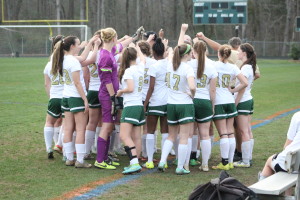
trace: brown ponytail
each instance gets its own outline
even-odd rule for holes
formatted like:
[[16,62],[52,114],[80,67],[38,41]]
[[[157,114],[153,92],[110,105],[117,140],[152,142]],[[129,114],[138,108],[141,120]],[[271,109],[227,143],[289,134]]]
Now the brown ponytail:
[[51,72],[54,76],[55,75],[58,73],[62,76],[63,76],[63,71],[62,73],[63,65],[62,67],[64,56],[64,51],[70,51],[70,49],[71,45],[75,45],[77,37],[75,36],[69,36],[56,43],[54,53],[53,51],[52,67]]
[[197,52],[198,56],[197,60],[198,60],[197,74],[197,78],[200,79],[202,76],[204,72],[205,66],[205,56],[207,47],[205,42],[200,40],[201,41],[197,41],[194,45],[194,47],[193,47],[195,52]]
[[224,64],[230,56],[231,54],[231,47],[228,45],[221,45],[221,47],[219,49],[219,53],[221,57],[221,60]]
[[172,59],[173,66],[173,70],[176,71],[179,67],[181,63],[181,60],[185,54],[189,54],[191,51],[191,46],[188,44],[181,44],[183,45],[176,46],[174,50],[173,61]]
[[130,63],[131,61],[135,61],[137,58],[137,52],[135,48],[131,47],[128,47],[124,49],[122,54],[122,58],[120,66],[118,75],[120,83],[122,82],[122,78],[124,74],[126,69],[130,67]]
[[243,67],[246,64],[248,64],[252,66],[253,72],[253,76],[255,76],[256,66],[257,65],[256,58],[256,54],[254,50],[253,46],[248,43],[245,43],[239,46],[243,53],[244,52],[246,53],[247,59],[242,65]]

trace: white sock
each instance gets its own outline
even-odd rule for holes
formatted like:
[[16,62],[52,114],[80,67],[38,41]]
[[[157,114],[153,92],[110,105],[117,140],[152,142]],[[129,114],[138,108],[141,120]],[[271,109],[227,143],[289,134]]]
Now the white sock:
[[168,136],[168,133],[162,133],[161,146],[161,151],[163,149],[163,145]]
[[146,137],[146,149],[148,158],[148,162],[153,162],[153,157],[154,151],[155,135],[153,134],[147,134]]
[[192,138],[188,138],[188,142],[187,146],[188,148],[187,149],[187,153],[185,161],[185,165],[187,165],[188,167],[189,163],[192,150]]
[[60,128],[58,140],[56,144],[57,145],[61,147],[62,147],[63,143],[63,126],[60,127]]
[[75,147],[76,135],[76,131],[73,132],[72,141],[72,147],[74,150],[75,152]]
[[116,134],[116,132],[114,129],[110,137],[110,141],[109,150],[111,153],[113,151]]
[[119,135],[120,131],[120,125],[115,125],[115,132],[116,130],[115,136],[114,145],[113,149],[116,150],[120,149],[121,148],[120,133]]
[[85,152],[86,154],[90,154],[91,148],[94,142],[95,138],[94,139],[95,135],[95,131],[86,130],[85,133],[85,149],[86,147]]
[[146,142],[146,138],[147,134],[143,134],[142,137],[142,157],[146,158],[147,157]]
[[229,144],[229,154],[228,161],[229,163],[233,163],[234,154],[236,146],[236,141],[234,137],[232,138],[228,138]]
[[198,135],[193,135],[192,140],[192,152],[197,152],[198,140]]
[[154,145],[154,152],[157,152],[157,137],[158,139],[157,135],[157,131],[155,131],[154,136],[155,136]]
[[66,156],[68,160],[74,160],[74,150],[72,142],[67,142],[69,143],[63,143],[63,148],[65,152]]
[[249,160],[252,160],[253,151],[254,145],[254,139],[250,139],[250,144],[251,142],[250,149],[250,155]]
[[179,136],[177,136],[176,140],[175,138],[174,146],[174,150],[176,155],[176,159],[178,159],[178,150],[179,140]]
[[96,127],[96,129],[94,143],[93,147],[96,149],[97,149],[97,142],[101,129],[101,127]]
[[200,153],[201,153],[199,149],[197,149],[196,159],[197,158],[198,159],[200,155]]
[[251,141],[249,140],[250,141],[242,142],[241,148],[242,150],[242,158],[244,163],[249,164],[250,156]]
[[162,162],[166,163],[168,155],[170,152],[173,146],[173,142],[167,139],[166,140],[164,143],[164,145],[162,151],[161,158],[160,162]]
[[54,132],[54,128],[52,127],[44,127],[44,136],[46,148],[47,153],[48,152],[52,151],[52,143]]
[[200,142],[201,144],[202,158],[202,165],[208,165],[209,155],[210,157],[211,151],[211,140],[209,139],[205,140],[201,140]]
[[186,144],[179,144],[178,147],[178,164],[177,168],[182,169],[183,169],[184,164],[186,159],[188,149],[188,145]]
[[132,158],[134,159],[130,160],[130,165],[137,164],[139,164],[138,158]]
[[86,145],[84,144],[75,144],[77,159],[78,162],[82,163],[85,161],[83,161],[85,153],[86,153]]
[[212,135],[211,137],[210,135],[211,145],[212,147],[214,143],[214,135]]
[[228,138],[221,138],[220,141],[220,147],[221,157],[224,159],[228,159],[229,157],[229,142]]
[[54,127],[54,132],[53,139],[55,145],[58,141],[59,133],[60,129],[60,125],[59,127]]

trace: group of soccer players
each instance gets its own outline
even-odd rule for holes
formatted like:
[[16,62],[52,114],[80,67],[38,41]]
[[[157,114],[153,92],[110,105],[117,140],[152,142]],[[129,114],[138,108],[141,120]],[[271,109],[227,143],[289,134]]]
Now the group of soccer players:
[[[158,122],[162,136],[161,158],[158,164],[158,170],[164,172],[168,165],[167,159],[173,147],[176,154],[176,161],[177,167],[175,173],[179,175],[190,174],[189,165],[200,165],[199,169],[203,171],[209,171],[209,160],[211,153],[213,133],[212,123],[213,121],[220,136],[221,163],[210,168],[228,170],[237,167],[251,167],[254,140],[251,130],[251,115],[253,111],[253,101],[251,90],[254,80],[260,76],[256,63],[256,55],[253,47],[249,43],[241,44],[240,38],[233,38],[229,40],[229,45],[221,45],[205,36],[202,32],[198,33],[194,39],[185,34],[188,28],[188,24],[182,24],[178,44],[174,49],[168,46],[168,40],[164,38],[163,29],[157,34],[153,32],[146,32],[141,26],[132,37],[126,36],[119,40],[116,31],[112,28],[107,28],[97,31],[88,43],[81,43],[77,37],[71,35],[66,37],[59,35],[53,38],[53,53],[44,71],[46,90],[50,98],[48,106],[44,135],[49,160],[53,158],[53,149],[64,153],[65,165],[80,168],[89,168],[93,166],[84,160],[95,159],[94,167],[105,169],[115,169],[120,165],[113,151],[121,151],[121,140],[130,162],[129,166],[124,167],[123,174],[131,174],[141,171],[140,159],[147,156],[143,167],[150,169],[155,167],[153,156],[156,148],[156,131]],[[207,57],[208,51],[207,45],[218,52],[218,61],[213,61]],[[197,150],[200,145],[202,161],[198,163]],[[94,149],[96,158],[90,153]],[[52,144],[53,138],[55,143],[54,149]]]

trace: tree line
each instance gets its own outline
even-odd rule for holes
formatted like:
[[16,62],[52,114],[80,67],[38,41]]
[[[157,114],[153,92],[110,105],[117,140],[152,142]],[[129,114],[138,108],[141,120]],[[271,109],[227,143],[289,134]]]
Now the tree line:
[[[120,36],[127,34],[133,34],[138,27],[142,25],[148,30],[158,31],[163,28],[166,36],[170,41],[177,40],[181,24],[185,22],[189,24],[188,34],[192,36],[201,31],[207,36],[215,40],[226,40],[235,35],[234,25],[193,25],[193,0],[88,0],[88,22],[80,22],[89,26],[92,33],[101,28],[108,27],[114,27]],[[248,0],[248,24],[239,26],[240,37],[245,40],[250,41],[279,41],[284,42],[281,51],[282,57],[288,53],[290,42],[295,42],[300,40],[300,33],[295,31],[295,17],[300,15],[300,0]],[[4,0],[4,18],[13,20],[24,19],[85,19],[86,15],[86,0]],[[79,24],[79,22],[60,22],[59,24]],[[3,23],[1,19],[2,25],[14,24],[15,25],[21,23]],[[50,22],[50,24],[58,24],[54,22]],[[44,24],[42,23],[33,23],[36,24]]]

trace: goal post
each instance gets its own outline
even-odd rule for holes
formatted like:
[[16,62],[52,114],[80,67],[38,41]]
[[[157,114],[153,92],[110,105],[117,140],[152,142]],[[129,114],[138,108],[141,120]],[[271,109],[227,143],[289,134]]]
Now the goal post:
[[52,43],[49,39],[50,37],[55,36],[59,34],[66,36],[71,35],[77,36],[81,40],[88,40],[89,29],[87,25],[4,25],[0,27],[0,47],[0,57],[7,56],[48,56],[51,52],[51,43]]

